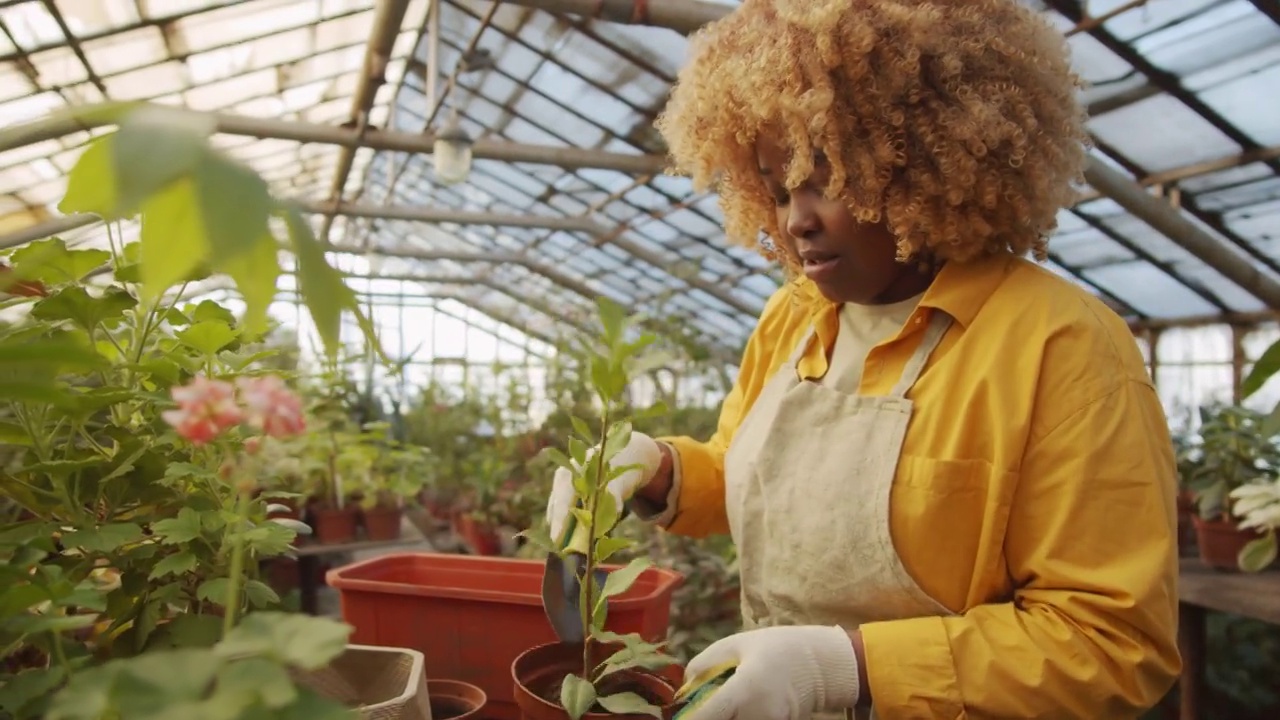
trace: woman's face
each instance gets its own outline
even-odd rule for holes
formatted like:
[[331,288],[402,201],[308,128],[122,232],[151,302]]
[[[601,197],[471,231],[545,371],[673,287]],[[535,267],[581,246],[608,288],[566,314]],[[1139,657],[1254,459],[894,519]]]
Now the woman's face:
[[896,260],[896,239],[884,224],[864,224],[856,220],[840,199],[828,199],[823,196],[828,170],[825,158],[815,158],[815,170],[808,180],[789,192],[784,183],[789,152],[767,136],[757,141],[757,160],[763,181],[774,197],[777,222],[802,265],[802,270],[829,301],[867,305],[894,303],[914,296],[926,289],[932,277]]

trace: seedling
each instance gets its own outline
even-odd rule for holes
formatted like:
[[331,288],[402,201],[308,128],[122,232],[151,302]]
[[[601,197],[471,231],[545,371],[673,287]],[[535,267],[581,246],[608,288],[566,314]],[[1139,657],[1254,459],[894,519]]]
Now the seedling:
[[[581,670],[564,677],[559,701],[573,720],[578,720],[596,705],[614,714],[648,714],[661,719],[661,710],[639,694],[630,691],[602,694],[605,689],[619,686],[626,677],[614,675],[623,671],[653,671],[672,665],[677,660],[663,652],[661,645],[649,643],[637,634],[622,635],[605,630],[608,599],[626,592],[651,562],[641,557],[608,574],[602,584],[596,580],[596,569],[635,542],[612,534],[624,514],[620,501],[607,489],[610,482],[636,467],[609,465],[631,440],[632,428],[622,398],[628,386],[628,371],[639,354],[655,340],[653,335],[633,333],[636,318],[629,318],[621,307],[605,298],[597,301],[603,333],[587,343],[581,356],[588,365],[590,384],[598,403],[598,415],[589,422],[575,416],[567,454],[550,447],[546,452],[555,462],[572,473],[574,500],[566,529],[555,539],[543,531],[526,531],[522,535],[560,557],[581,556],[578,605],[584,641]],[[602,645],[622,646],[603,659]]]

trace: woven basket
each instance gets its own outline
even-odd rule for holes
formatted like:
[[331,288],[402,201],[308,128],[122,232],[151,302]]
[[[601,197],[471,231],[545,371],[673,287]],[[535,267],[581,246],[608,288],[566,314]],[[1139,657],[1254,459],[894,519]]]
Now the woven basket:
[[326,667],[313,671],[293,673],[295,681],[322,696],[358,710],[362,720],[432,720],[425,676],[423,654],[416,650],[355,645],[351,645]]

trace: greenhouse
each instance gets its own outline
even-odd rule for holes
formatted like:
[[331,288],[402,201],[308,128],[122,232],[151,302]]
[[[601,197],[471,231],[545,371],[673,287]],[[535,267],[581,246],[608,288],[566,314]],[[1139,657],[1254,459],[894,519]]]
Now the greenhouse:
[[0,1],[0,720],[468,720],[922,718],[1280,718],[1280,360],[1280,10],[1276,0],[56,0]]

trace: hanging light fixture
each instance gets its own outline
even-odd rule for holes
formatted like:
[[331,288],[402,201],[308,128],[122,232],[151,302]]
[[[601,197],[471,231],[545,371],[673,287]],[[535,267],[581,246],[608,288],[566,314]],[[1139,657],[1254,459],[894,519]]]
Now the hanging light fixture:
[[449,120],[436,136],[433,149],[434,168],[437,181],[446,185],[453,185],[465,181],[468,177],[472,162],[472,149],[473,141],[460,125],[456,109],[451,114]]

